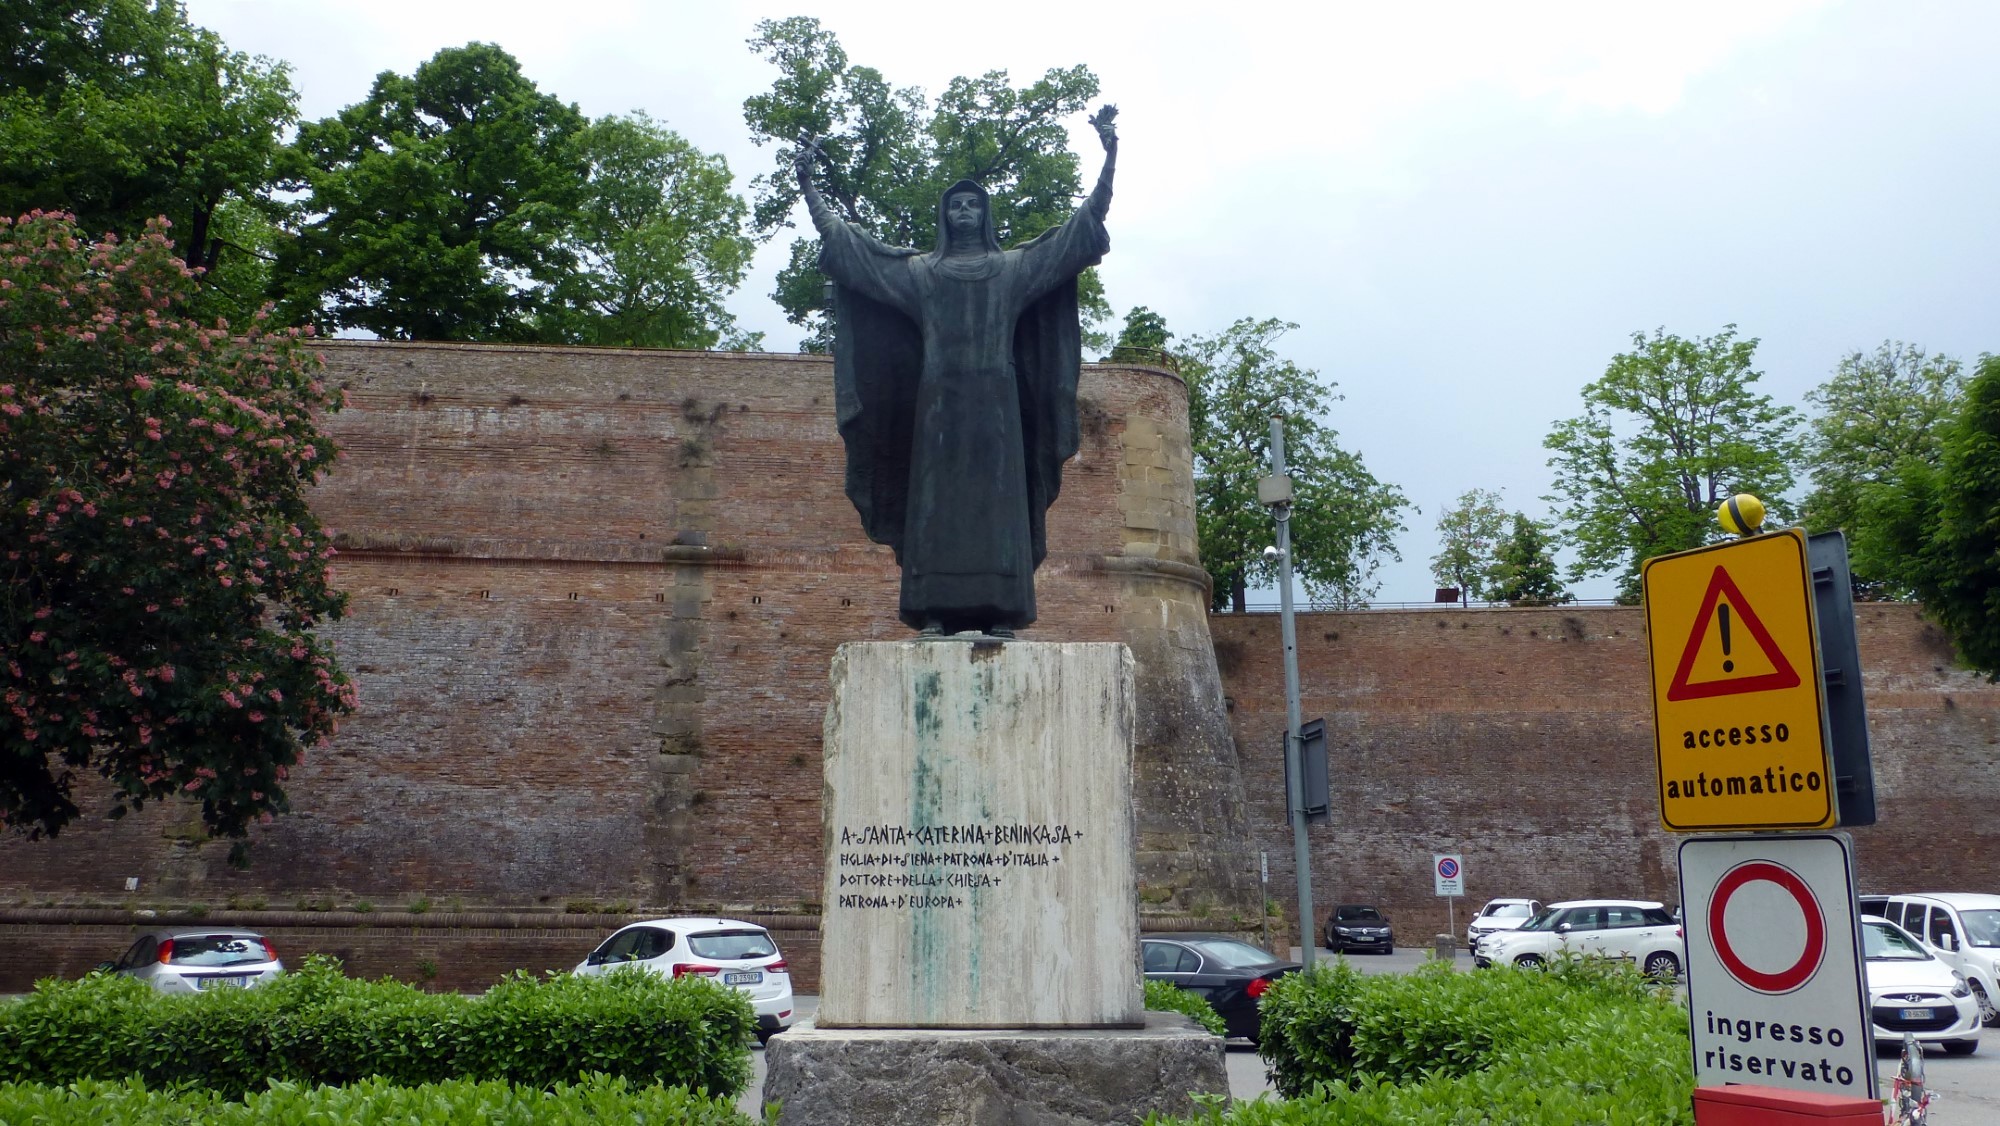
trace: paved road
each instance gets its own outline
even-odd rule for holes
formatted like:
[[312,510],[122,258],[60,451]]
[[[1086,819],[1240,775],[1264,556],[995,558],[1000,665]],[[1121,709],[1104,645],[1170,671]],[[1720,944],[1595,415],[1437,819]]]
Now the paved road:
[[[1966,1058],[1933,1053],[1925,1058],[1927,1088],[1934,1093],[1929,1126],[1992,1126],[2000,1121],[2000,1030],[1988,1030],[1977,1054]],[[1232,1098],[1248,1100],[1272,1092],[1262,1059],[1246,1041],[1232,1041],[1227,1047],[1226,1064]],[[1428,949],[1402,948],[1389,955],[1354,955],[1348,961],[1363,973],[1408,972],[1429,958]],[[754,1076],[750,1087],[739,1100],[739,1108],[754,1117],[761,1114],[765,1062],[762,1050],[753,1053]],[[1881,1091],[1887,1095],[1899,1064],[1899,1055],[1891,1050],[1878,1054],[1877,1067]],[[800,1018],[810,1016],[817,1008],[818,997],[797,997]],[[1470,971],[1470,956],[1460,950],[1456,965]],[[1333,957],[1322,950],[1320,958]]]

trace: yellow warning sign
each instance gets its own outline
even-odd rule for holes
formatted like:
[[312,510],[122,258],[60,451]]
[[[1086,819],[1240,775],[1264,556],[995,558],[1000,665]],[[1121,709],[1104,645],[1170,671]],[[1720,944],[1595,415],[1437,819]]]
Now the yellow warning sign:
[[1825,735],[1824,700],[1804,531],[1791,529],[1648,560],[1643,570],[1656,728],[1662,825],[1670,831],[1829,828],[1838,822],[1830,752]]

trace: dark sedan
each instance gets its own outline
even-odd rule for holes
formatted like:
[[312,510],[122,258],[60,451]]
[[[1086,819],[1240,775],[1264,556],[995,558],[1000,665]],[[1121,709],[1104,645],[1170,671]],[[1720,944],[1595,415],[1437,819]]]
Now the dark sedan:
[[1327,920],[1325,931],[1325,946],[1333,951],[1373,951],[1385,954],[1393,953],[1394,939],[1391,922],[1374,906],[1342,903],[1334,907]]
[[1267,952],[1227,935],[1197,932],[1151,933],[1141,936],[1144,977],[1180,987],[1206,999],[1225,1022],[1226,1036],[1259,1040],[1259,999],[1276,979],[1301,969],[1299,963],[1276,959]]

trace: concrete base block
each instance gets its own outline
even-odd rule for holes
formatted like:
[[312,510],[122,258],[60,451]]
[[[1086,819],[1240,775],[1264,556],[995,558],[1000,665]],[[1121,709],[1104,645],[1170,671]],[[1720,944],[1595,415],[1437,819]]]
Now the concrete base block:
[[1138,1124],[1150,1113],[1186,1116],[1197,1111],[1189,1092],[1228,1094],[1224,1042],[1177,1013],[1146,1012],[1145,1028],[1102,1031],[1058,1030],[817,1029],[806,1021],[769,1041],[764,1104],[782,1103],[782,1126],[1088,1126]]

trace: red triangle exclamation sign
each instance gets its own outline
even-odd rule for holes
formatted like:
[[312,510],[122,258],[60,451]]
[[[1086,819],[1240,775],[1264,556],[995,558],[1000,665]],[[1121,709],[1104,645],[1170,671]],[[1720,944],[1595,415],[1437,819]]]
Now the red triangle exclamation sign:
[[[1801,683],[1800,677],[1724,568],[1718,564],[1711,578],[1666,698],[1674,702],[1730,695],[1793,688]],[[1689,680],[1711,617],[1715,613],[1719,599],[1725,592],[1740,618],[1742,626],[1750,633],[1773,666],[1774,671],[1757,675],[1690,684]]]

